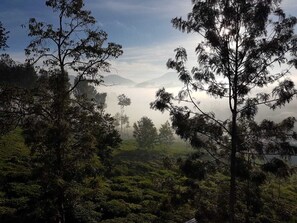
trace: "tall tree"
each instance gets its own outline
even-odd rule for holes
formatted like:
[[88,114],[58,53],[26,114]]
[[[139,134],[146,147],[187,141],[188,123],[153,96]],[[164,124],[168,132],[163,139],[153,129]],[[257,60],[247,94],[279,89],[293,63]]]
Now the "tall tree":
[[[67,222],[81,222],[94,220],[99,222],[100,214],[93,210],[88,202],[84,202],[82,198],[90,194],[86,188],[90,187],[91,179],[95,180],[101,168],[100,160],[96,154],[103,147],[113,146],[119,142],[119,137],[112,124],[113,120],[109,116],[98,112],[92,103],[71,97],[72,92],[83,79],[96,84],[102,83],[100,72],[109,70],[109,58],[116,58],[123,53],[120,45],[112,43],[105,44],[108,35],[104,32],[95,27],[96,21],[89,11],[85,10],[83,0],[47,0],[45,4],[51,8],[57,17],[57,25],[40,22],[33,18],[29,22],[29,34],[33,39],[26,49],[29,63],[34,64],[40,61],[44,64],[39,71],[41,75],[32,97],[33,103],[29,104],[33,111],[24,122],[23,126],[27,143],[36,155],[36,161],[40,176],[43,194],[41,207],[45,213],[45,221],[62,223]],[[77,80],[74,86],[70,86],[68,74],[69,71],[77,73]]]
[[[176,133],[185,139],[189,139],[195,147],[204,147],[211,156],[218,161],[224,155],[230,171],[229,216],[229,222],[235,222],[236,192],[236,178],[238,174],[238,158],[244,158],[247,153],[257,154],[270,153],[292,154],[296,152],[288,141],[292,137],[296,138],[293,128],[295,122],[294,118],[288,118],[279,124],[263,121],[259,126],[254,120],[259,105],[267,105],[274,109],[291,101],[296,93],[293,81],[284,78],[290,71],[292,67],[297,65],[296,60],[296,36],[294,36],[295,16],[287,17],[280,7],[281,1],[243,0],[244,1],[229,0],[217,1],[195,0],[187,19],[175,18],[172,21],[174,27],[184,32],[199,34],[204,40],[199,43],[196,49],[198,66],[189,71],[186,66],[187,56],[186,50],[182,47],[175,49],[176,57],[168,61],[167,66],[177,71],[180,79],[184,84],[184,88],[179,94],[177,99],[194,104],[195,110],[190,110],[187,106],[181,107],[174,105],[174,97],[163,89],[157,91],[157,100],[151,104],[153,108],[163,111],[166,109],[170,111]],[[216,118],[214,112],[204,112],[194,97],[193,92],[202,91],[213,97],[220,99],[227,99],[226,104],[229,108],[231,120],[222,121]],[[270,86],[279,81],[279,86],[272,89],[270,93],[265,91],[257,94],[252,90]],[[276,65],[286,65],[285,69],[279,72],[275,72],[271,69]],[[274,132],[268,129],[273,126]],[[282,134],[285,138],[281,138],[278,134]],[[288,57],[291,53],[293,58]]]
[[121,129],[121,134],[122,132],[122,128],[123,124],[128,123],[127,117],[128,119],[128,117],[124,115],[124,109],[125,107],[130,105],[131,103],[131,99],[126,96],[125,94],[122,94],[118,96],[118,105],[120,105],[121,109],[120,125]]

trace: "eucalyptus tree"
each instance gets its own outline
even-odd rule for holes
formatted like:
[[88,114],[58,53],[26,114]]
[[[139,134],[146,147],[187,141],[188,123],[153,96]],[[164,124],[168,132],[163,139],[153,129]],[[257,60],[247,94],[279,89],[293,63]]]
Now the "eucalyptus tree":
[[124,115],[124,109],[125,107],[130,105],[131,103],[131,99],[126,96],[125,94],[122,94],[118,96],[118,105],[120,105],[121,109],[120,120],[120,124],[121,132],[122,134],[122,128],[123,124],[129,123],[128,118],[128,116]]
[[[176,54],[175,59],[169,59],[167,63],[168,68],[176,69],[180,80],[184,83],[184,87],[176,97],[162,89],[157,92],[157,100],[150,105],[155,109],[169,110],[172,120],[172,124],[178,135],[190,141],[195,147],[204,148],[211,157],[217,162],[228,167],[230,175],[229,212],[229,222],[236,222],[235,216],[237,180],[240,159],[244,160],[255,155],[269,153],[286,154],[293,155],[296,151],[288,141],[293,138],[297,139],[293,130],[295,119],[290,117],[278,124],[267,120],[259,124],[254,121],[259,105],[266,105],[273,109],[283,106],[292,100],[296,94],[294,82],[285,77],[290,73],[290,69],[297,65],[296,60],[296,44],[297,40],[294,31],[296,20],[295,16],[287,16],[280,6],[281,0],[268,1],[256,0],[215,0],[211,1],[205,0],[192,0],[193,7],[186,20],[177,17],[172,20],[173,26],[183,32],[199,34],[202,38],[196,47],[197,61],[198,65],[189,70],[186,65],[187,59],[187,53],[185,49],[180,47],[175,50]],[[223,100],[228,108],[230,117],[223,121],[218,119],[213,111],[204,111],[195,97],[197,91],[205,92],[211,97]],[[192,104],[195,108],[190,110],[189,106],[179,106],[174,103],[174,99]],[[276,65],[279,69],[273,70]],[[255,92],[261,89],[261,93]],[[273,87],[273,83],[278,85]]]
[[[57,19],[56,23],[52,24],[44,22],[40,22],[33,18],[29,22],[29,35],[32,39],[25,51],[28,58],[27,62],[36,65],[40,76],[36,88],[32,92],[31,103],[27,108],[31,108],[32,113],[29,113],[23,125],[26,141],[35,155],[36,168],[39,170],[43,196],[41,200],[41,208],[44,212],[45,221],[53,222],[100,221],[100,215],[90,200],[85,201],[86,197],[91,194],[91,184],[95,185],[96,177],[102,169],[101,161],[99,157],[102,150],[110,152],[110,147],[116,146],[119,141],[119,136],[113,125],[113,120],[109,115],[98,112],[93,103],[72,97],[74,90],[81,81],[85,81],[95,84],[99,84],[103,81],[100,72],[108,72],[110,66],[109,59],[119,57],[123,52],[120,45],[113,43],[106,43],[107,33],[96,27],[96,21],[89,11],[85,10],[83,0],[47,0],[46,5],[51,8]],[[77,80],[74,85],[70,86],[68,73],[76,74]]]

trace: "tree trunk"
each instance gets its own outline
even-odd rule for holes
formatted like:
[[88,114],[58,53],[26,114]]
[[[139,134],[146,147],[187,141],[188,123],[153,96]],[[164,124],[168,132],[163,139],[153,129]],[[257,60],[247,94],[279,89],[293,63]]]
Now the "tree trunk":
[[236,193],[236,162],[237,142],[237,123],[236,121],[237,117],[237,113],[235,112],[233,112],[232,117],[232,143],[231,147],[230,164],[230,176],[231,174],[230,182],[230,186],[229,203],[229,207],[230,223],[234,223],[235,221],[235,213]]
[[[66,112],[69,105],[69,100],[70,96],[68,92],[68,74],[65,72],[64,67],[61,66],[61,74],[57,74],[57,92],[55,92],[57,96],[56,100],[57,124],[56,122],[57,128],[57,141],[56,150],[57,164],[56,169],[58,178],[64,180],[64,176],[65,148],[64,148],[67,140],[68,130],[66,122],[65,124],[66,116]],[[57,203],[58,219],[58,223],[66,223],[65,210],[65,190],[64,185],[56,185],[59,190],[57,193]]]

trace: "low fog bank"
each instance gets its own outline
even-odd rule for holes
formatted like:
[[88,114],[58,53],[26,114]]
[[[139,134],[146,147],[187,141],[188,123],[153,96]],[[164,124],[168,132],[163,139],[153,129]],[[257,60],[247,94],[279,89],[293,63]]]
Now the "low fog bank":
[[[126,107],[125,108],[125,114],[129,116],[130,126],[132,126],[134,122],[138,121],[141,117],[146,116],[150,118],[154,123],[158,127],[165,122],[170,119],[168,111],[164,113],[150,109],[150,103],[154,101],[156,92],[160,88],[147,88],[119,86],[110,86],[106,87],[100,86],[96,88],[100,92],[107,92],[107,106],[106,111],[114,116],[118,112],[120,112],[120,107],[118,103],[117,95],[124,94],[131,99],[131,105]],[[200,102],[199,106],[206,112],[214,112],[219,120],[223,120],[231,118],[227,100],[225,99],[216,99],[208,96],[204,93],[199,92],[194,95],[196,100]],[[288,104],[284,107],[273,110],[269,109],[266,105],[260,105],[258,114],[255,120],[260,121],[264,119],[269,119],[275,121],[279,121],[289,116],[297,117],[297,99],[293,99],[295,100]],[[167,91],[176,95],[181,88],[166,88]],[[189,104],[188,107],[192,108],[193,106]]]

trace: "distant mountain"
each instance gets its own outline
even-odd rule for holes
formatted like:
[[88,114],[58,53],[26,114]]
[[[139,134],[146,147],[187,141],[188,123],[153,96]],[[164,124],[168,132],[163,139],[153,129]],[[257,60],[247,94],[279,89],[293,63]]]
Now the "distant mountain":
[[[118,75],[111,74],[103,77],[104,83],[104,84],[109,85],[118,85],[131,86],[135,86],[136,84],[135,82],[129,79],[124,78]],[[69,75],[69,81],[72,86],[76,77],[73,75]]]
[[134,86],[136,83],[135,82],[129,79],[124,78],[118,75],[111,74],[111,75],[104,76],[103,81],[104,79],[104,84],[111,85],[117,85]]
[[178,74],[174,72],[169,72],[165,74],[158,78],[156,78],[140,83],[135,86],[138,87],[152,87],[152,88],[156,87],[160,88],[161,87],[177,87],[182,86],[182,84],[180,80],[179,82],[178,75]]

